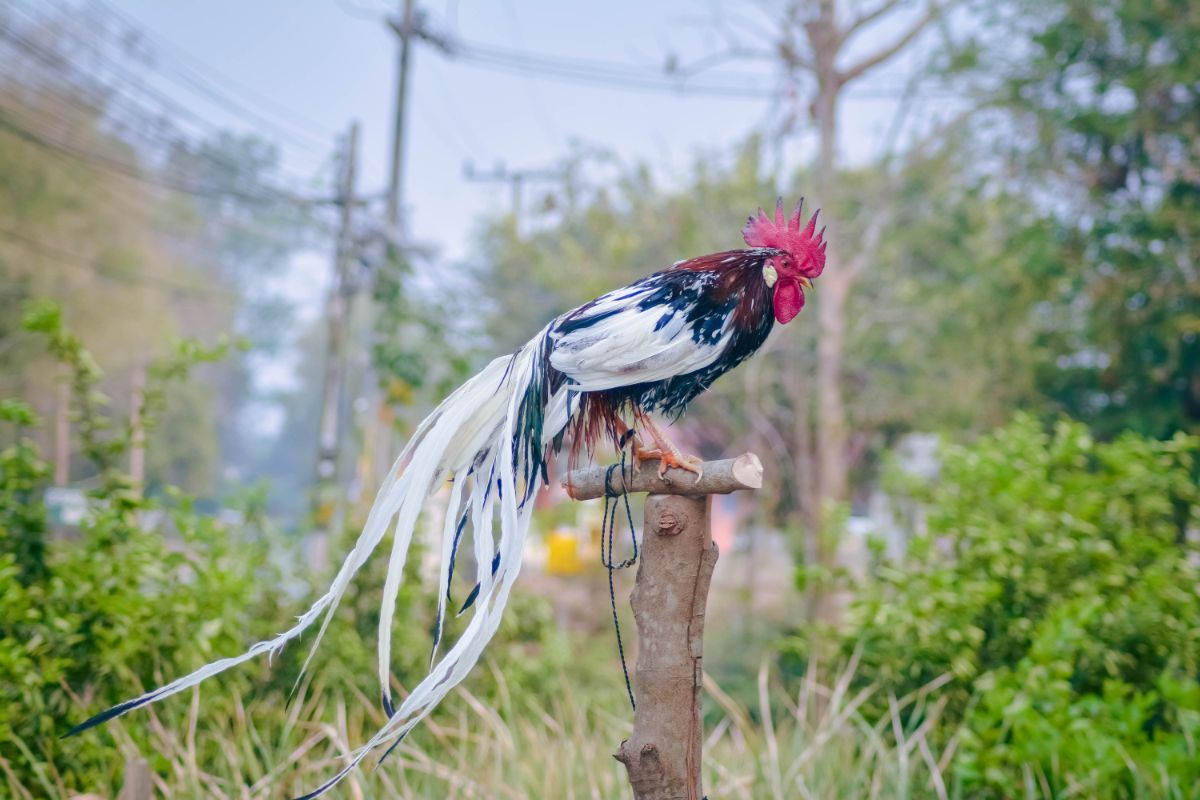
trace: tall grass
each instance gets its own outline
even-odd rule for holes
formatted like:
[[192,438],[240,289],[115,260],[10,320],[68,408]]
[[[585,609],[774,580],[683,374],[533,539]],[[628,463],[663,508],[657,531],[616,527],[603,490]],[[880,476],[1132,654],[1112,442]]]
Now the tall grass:
[[[845,670],[824,677],[816,666],[790,691],[773,681],[765,663],[758,675],[756,704],[739,703],[706,678],[706,700],[714,711],[705,744],[705,785],[709,798],[944,798],[950,795],[946,778],[957,740],[938,729],[942,705],[936,695],[943,678],[907,697],[886,697],[888,713],[875,720],[863,715],[873,688],[851,691],[854,661]],[[364,769],[348,777],[336,796],[350,798],[544,798],[590,800],[630,797],[624,769],[610,756],[631,728],[631,714],[617,686],[564,689],[570,681],[552,681],[548,695],[530,691],[512,692],[500,671],[491,669],[499,700],[487,703],[463,687],[380,767]],[[153,769],[156,794],[171,798],[268,800],[295,796],[320,784],[342,764],[345,756],[384,720],[373,701],[356,693],[339,694],[314,683],[283,713],[276,695],[247,703],[232,696],[227,727],[202,730],[201,695],[194,692],[190,704],[151,710],[143,717],[123,720],[111,728],[122,758],[145,759]],[[124,726],[149,725],[155,753],[138,752]],[[9,784],[15,797],[39,798],[43,791]]]

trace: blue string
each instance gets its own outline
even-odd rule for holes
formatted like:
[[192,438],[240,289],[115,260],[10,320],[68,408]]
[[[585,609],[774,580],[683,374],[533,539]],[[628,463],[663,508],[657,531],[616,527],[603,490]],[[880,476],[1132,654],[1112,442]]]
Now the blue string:
[[[608,571],[608,582],[612,614],[617,641],[617,645],[627,692],[632,708],[636,710],[636,703],[624,649],[615,595],[614,572],[619,569],[625,569],[637,563],[639,551],[632,511],[627,490],[631,482],[627,475],[626,453],[623,440],[622,445],[620,463],[610,465],[605,472],[605,487],[601,537],[601,561]],[[610,500],[622,496],[630,534],[633,554],[627,559],[618,564],[613,561],[615,530],[618,508]],[[619,492],[612,487],[612,476],[619,466],[621,471],[623,491]],[[607,555],[604,543],[607,536]]]

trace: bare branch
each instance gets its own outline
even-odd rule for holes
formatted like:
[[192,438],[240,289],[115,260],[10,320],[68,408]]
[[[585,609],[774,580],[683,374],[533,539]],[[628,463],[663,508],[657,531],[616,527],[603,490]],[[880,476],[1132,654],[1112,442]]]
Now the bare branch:
[[845,27],[841,33],[841,41],[845,41],[852,37],[858,31],[897,8],[904,0],[885,0],[873,9],[859,15]]
[[[669,59],[666,68],[667,74],[685,79],[730,61],[763,61],[773,63],[782,60],[790,66],[795,66],[801,57],[790,59],[784,54],[790,47],[790,43],[783,39],[777,39],[777,32],[762,27],[749,15],[735,13],[731,14],[719,8],[715,10],[715,19],[711,20],[709,26],[725,43],[723,48],[686,63],[678,62],[674,56]],[[738,27],[744,27],[747,32],[744,38]]]
[[727,49],[705,55],[687,64],[677,63],[668,63],[666,73],[673,77],[689,78],[711,68],[730,61],[774,61],[775,57],[770,50],[759,50],[731,44]]
[[931,0],[925,12],[905,33],[889,46],[885,47],[838,74],[838,84],[843,86],[877,66],[887,61],[899,53],[920,35],[942,12],[942,5],[936,0]]
[[[885,228],[893,221],[896,204],[892,201],[902,181],[902,169],[888,180],[880,194],[875,213],[871,215],[870,221],[860,240],[861,244],[854,258],[846,265],[845,270],[852,284],[857,281],[875,255],[875,251]],[[914,143],[907,151],[906,162],[911,162],[925,153],[931,144],[965,120],[976,109],[967,107],[935,127]]]
[[770,22],[773,18],[773,11],[764,6],[760,8],[761,14],[755,17],[748,14],[721,14],[718,18],[718,22],[727,33],[727,39],[733,40],[737,35],[734,26],[741,26],[745,29],[745,33],[754,41],[772,41],[777,33],[777,27]]
[[852,285],[859,279],[869,263],[873,259],[884,229],[888,226],[894,215],[890,209],[895,205],[886,197],[880,208],[872,215],[860,241],[860,246],[854,259],[844,267],[848,280]]

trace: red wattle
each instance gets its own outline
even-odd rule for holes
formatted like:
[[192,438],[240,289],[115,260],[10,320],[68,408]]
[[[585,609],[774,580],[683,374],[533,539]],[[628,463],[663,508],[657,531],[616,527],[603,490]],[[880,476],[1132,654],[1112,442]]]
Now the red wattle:
[[774,296],[774,311],[776,319],[780,324],[786,324],[796,316],[804,306],[805,297],[798,281],[788,278],[781,278],[775,287]]

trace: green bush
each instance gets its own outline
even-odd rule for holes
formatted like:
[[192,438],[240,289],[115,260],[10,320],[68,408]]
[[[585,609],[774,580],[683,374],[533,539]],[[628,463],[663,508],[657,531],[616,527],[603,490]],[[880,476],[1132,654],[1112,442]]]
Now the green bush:
[[[47,797],[110,786],[122,766],[110,733],[63,740],[58,737],[94,709],[105,707],[221,654],[240,650],[248,637],[265,634],[279,616],[262,588],[276,582],[258,517],[251,515],[237,531],[194,512],[189,499],[175,496],[162,500],[146,499],[118,465],[131,446],[133,431],[114,422],[98,389],[100,372],[80,343],[62,328],[57,309],[47,304],[33,309],[26,325],[43,334],[72,377],[75,419],[82,455],[95,468],[89,510],[78,531],[51,538],[43,498],[50,471],[28,434],[39,422],[25,405],[11,400],[0,404],[0,418],[10,443],[0,454],[0,764],[10,789]],[[208,351],[185,342],[172,356],[152,366],[141,410],[148,429],[153,427],[166,383],[183,378],[192,364],[221,357],[224,347]],[[174,541],[147,529],[144,520],[151,511],[163,511]],[[132,742],[146,743],[146,732],[131,727]]]
[[[79,530],[52,537],[43,498],[51,471],[29,434],[40,423],[26,405],[16,401],[0,402],[0,511],[0,797],[64,797],[80,791],[116,796],[127,756],[139,753],[162,779],[186,784],[186,796],[240,795],[247,789],[236,780],[255,781],[291,763],[306,728],[347,724],[340,716],[352,708],[356,736],[379,724],[374,649],[386,557],[373,559],[353,583],[310,668],[309,701],[288,703],[312,636],[285,650],[272,665],[263,658],[206,683],[196,708],[180,696],[69,739],[60,738],[75,722],[291,626],[295,614],[328,586],[330,575],[297,574],[309,591],[299,598],[288,592],[282,567],[295,559],[292,546],[264,519],[261,489],[234,504],[242,520],[232,525],[198,512],[191,500],[170,489],[161,497],[145,497],[123,468],[135,432],[108,411],[98,387],[102,373],[81,343],[63,328],[57,308],[46,303],[31,310],[26,326],[42,334],[71,377],[73,426],[82,456],[93,467],[88,512]],[[491,652],[504,662],[505,682],[481,670],[470,690],[495,705],[513,708],[508,694],[568,686],[573,657],[543,600],[516,596]],[[434,593],[417,579],[415,556],[398,600],[394,645],[395,678],[409,688],[424,676],[428,665]],[[225,350],[184,342],[168,357],[150,367],[140,415],[150,435],[165,404],[167,385],[186,379],[191,365],[221,357]],[[270,783],[269,796],[301,793],[342,751],[343,744],[328,736],[331,752],[323,752],[302,776],[278,775]],[[234,755],[245,773],[216,791],[199,776],[228,772]],[[351,521],[332,549],[344,553],[357,533]],[[156,531],[146,525],[150,514],[166,515]],[[451,635],[464,622],[451,622]]]
[[1061,421],[1050,433],[1032,418],[1024,417],[971,445],[947,448],[939,478],[925,487],[908,487],[927,513],[927,529],[913,539],[903,563],[882,563],[848,609],[845,650],[861,647],[860,679],[878,684],[901,696],[946,673],[954,678],[943,690],[948,720],[962,722],[954,775],[970,796],[1065,795],[1096,797],[1194,797],[1200,790],[1200,559],[1196,458],[1200,440],[1182,435],[1165,442],[1129,435],[1111,442],[1096,442],[1081,424]]

